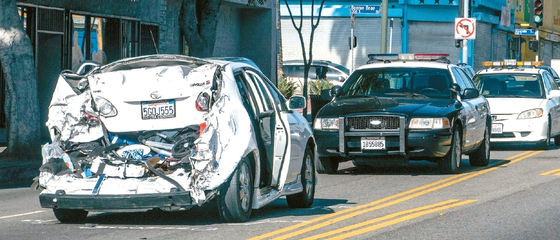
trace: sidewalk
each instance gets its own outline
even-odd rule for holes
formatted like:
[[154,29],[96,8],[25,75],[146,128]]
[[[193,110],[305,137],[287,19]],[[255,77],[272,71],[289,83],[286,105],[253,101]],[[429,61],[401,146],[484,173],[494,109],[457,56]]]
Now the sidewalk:
[[[23,182],[29,182],[30,186],[34,177],[38,176],[39,172],[39,168],[41,164],[40,159],[33,162],[23,159],[9,159],[4,157],[0,157],[0,188],[7,185],[12,183]],[[6,148],[4,143],[0,143],[0,153],[2,153]]]

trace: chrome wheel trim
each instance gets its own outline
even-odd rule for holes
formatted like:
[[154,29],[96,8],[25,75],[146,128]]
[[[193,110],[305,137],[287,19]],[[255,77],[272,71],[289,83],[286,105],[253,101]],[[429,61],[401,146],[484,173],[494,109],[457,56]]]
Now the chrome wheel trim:
[[251,206],[250,207],[251,194],[250,177],[251,179],[249,168],[247,164],[243,164],[240,166],[239,177],[239,200],[241,207],[244,212],[248,211]]
[[305,172],[304,170],[306,184],[305,185],[305,190],[304,190],[307,196],[311,196],[314,184],[312,183],[314,182],[313,177],[313,168],[312,166],[313,162],[311,155],[307,155],[305,160],[304,158],[305,170]]

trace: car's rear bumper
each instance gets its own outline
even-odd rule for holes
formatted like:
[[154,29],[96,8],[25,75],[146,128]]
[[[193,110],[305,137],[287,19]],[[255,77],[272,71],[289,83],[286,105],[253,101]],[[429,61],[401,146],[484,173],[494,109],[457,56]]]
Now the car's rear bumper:
[[191,206],[192,204],[191,196],[190,192],[177,192],[150,194],[111,195],[67,195],[62,192],[58,192],[54,194],[40,194],[39,196],[41,207],[46,208],[75,209],[81,209],[89,211],[94,210],[116,210],[139,209],[144,209],[163,208],[172,209]]

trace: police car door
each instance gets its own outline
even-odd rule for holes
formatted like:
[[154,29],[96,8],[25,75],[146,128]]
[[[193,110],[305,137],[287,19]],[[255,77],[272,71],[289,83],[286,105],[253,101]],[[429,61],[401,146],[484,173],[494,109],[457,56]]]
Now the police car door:
[[267,167],[270,168],[269,174],[269,179],[266,179],[270,186],[275,187],[280,191],[285,183],[289,166],[290,147],[289,128],[287,117],[280,112],[279,104],[271,93],[271,89],[265,84],[266,78],[257,72],[250,69],[246,69],[245,74],[253,93],[256,97],[258,108],[257,114],[258,116],[257,127],[260,128],[261,140],[263,141],[266,152]]
[[[480,97],[470,99],[462,99],[462,104],[464,108],[466,117],[465,120],[465,128],[466,130],[464,139],[464,148],[469,149],[473,148],[475,144],[481,141],[484,137],[485,126],[486,124],[485,115],[480,113],[483,112],[483,106],[480,104],[484,104],[484,100]],[[463,93],[465,88],[475,88],[472,84],[470,79],[462,69],[457,68],[453,67],[452,70],[454,76],[457,83],[461,88],[461,94]]]

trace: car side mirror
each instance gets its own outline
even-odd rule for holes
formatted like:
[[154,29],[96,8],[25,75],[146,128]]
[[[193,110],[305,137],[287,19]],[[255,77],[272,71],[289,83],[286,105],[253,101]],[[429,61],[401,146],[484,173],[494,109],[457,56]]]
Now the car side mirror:
[[466,88],[463,94],[463,99],[468,99],[477,98],[479,95],[479,91],[477,89],[473,88]]
[[326,100],[330,101],[331,100],[341,92],[342,87],[340,86],[334,86],[330,89],[324,90],[321,91],[321,98],[322,100]]
[[560,90],[551,90],[549,94],[548,98],[555,98],[560,97]]
[[289,105],[289,109],[295,110],[300,109],[304,109],[306,106],[306,98],[302,96],[292,96],[289,100],[288,107]]
[[454,93],[459,93],[461,91],[461,87],[458,84],[454,83],[449,86],[450,90]]

